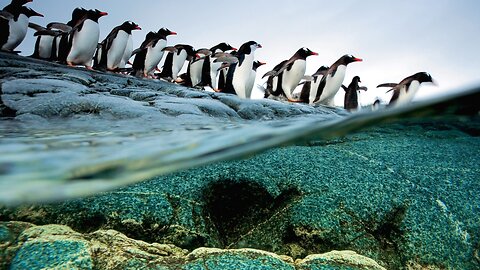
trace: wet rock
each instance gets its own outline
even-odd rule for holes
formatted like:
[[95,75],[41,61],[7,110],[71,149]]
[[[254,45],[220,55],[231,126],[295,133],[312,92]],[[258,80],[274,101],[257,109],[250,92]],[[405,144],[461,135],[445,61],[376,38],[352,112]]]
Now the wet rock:
[[[118,269],[203,269],[207,270],[236,269],[289,269],[322,269],[327,266],[331,269],[367,269],[383,269],[372,260],[351,252],[336,252],[320,255],[313,255],[301,260],[294,262],[291,257],[253,249],[244,249],[226,250],[211,248],[199,248],[189,253],[173,245],[149,243],[129,238],[123,234],[113,230],[100,230],[82,235],[66,226],[56,225],[34,226],[26,223],[10,222],[2,222],[0,226],[0,236],[2,253],[11,255],[2,257],[2,268],[15,269]],[[6,235],[17,240],[14,241],[6,241]]]

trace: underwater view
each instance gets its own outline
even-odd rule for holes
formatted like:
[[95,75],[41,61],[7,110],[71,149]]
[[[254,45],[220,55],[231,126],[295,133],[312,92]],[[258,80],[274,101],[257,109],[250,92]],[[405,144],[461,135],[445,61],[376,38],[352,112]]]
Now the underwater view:
[[[310,270],[403,269],[407,270],[480,269],[480,78],[477,73],[478,18],[474,2],[427,1],[412,3],[350,0],[326,5],[322,2],[244,1],[224,10],[217,0],[208,3],[210,13],[196,5],[145,1],[94,2],[95,8],[85,8],[69,2],[10,0],[0,11],[0,270],[35,269],[155,269],[168,270],[273,269]],[[238,44],[238,49],[223,40]]]

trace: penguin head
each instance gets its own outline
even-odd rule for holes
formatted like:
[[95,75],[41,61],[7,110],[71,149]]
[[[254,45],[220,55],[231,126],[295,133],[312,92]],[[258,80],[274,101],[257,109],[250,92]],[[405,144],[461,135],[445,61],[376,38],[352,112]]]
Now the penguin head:
[[22,12],[20,12],[24,14],[29,18],[33,16],[36,16],[43,17],[45,16],[37,12],[30,8],[26,7],[22,7]]
[[414,75],[414,78],[420,82],[420,83],[429,82],[436,84],[435,83],[432,77],[429,73],[425,72],[419,72]]
[[240,53],[249,54],[259,48],[262,48],[262,45],[254,41],[250,41],[243,44],[242,45],[239,49],[238,52]]
[[88,9],[87,16],[88,18],[93,21],[98,22],[98,19],[101,17],[108,15],[108,13],[107,12],[103,12],[97,9],[93,10],[93,9],[89,10]]
[[175,35],[178,33],[174,32],[171,31],[167,28],[164,27],[159,29],[157,33],[162,36],[166,36]]
[[352,81],[361,82],[360,77],[358,76],[354,76],[352,80]]
[[233,47],[229,44],[225,42],[222,42],[211,48],[211,51],[214,53],[218,51],[216,50],[219,50],[223,52],[230,50],[236,51],[237,49]]
[[318,55],[318,53],[314,52],[309,49],[305,47],[303,47],[298,50],[296,54],[301,58],[305,58],[309,56],[316,55]]
[[33,0],[12,0],[11,3],[11,5],[20,6],[22,6],[28,3],[33,2]]
[[255,62],[254,60],[253,66],[253,70],[256,71],[258,67],[259,67],[266,64],[265,62],[261,62],[257,60]]
[[357,58],[352,55],[344,55],[339,59],[340,63],[340,64],[347,65],[354,62],[359,62],[363,61],[363,59]]
[[185,50],[187,54],[187,56],[195,56],[196,53],[194,49],[191,45],[183,44],[178,44],[173,47],[177,48],[177,52],[178,54],[183,50]]
[[142,30],[140,26],[139,26],[135,23],[131,21],[126,21],[120,26],[120,30],[121,29],[130,34],[132,30]]
[[327,72],[329,68],[328,66],[322,66],[311,76],[314,76],[325,75]]

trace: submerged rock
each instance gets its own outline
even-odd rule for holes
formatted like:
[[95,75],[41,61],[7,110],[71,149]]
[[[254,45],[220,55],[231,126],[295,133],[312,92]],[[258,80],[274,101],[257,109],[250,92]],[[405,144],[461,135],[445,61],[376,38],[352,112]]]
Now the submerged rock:
[[0,222],[0,231],[18,240],[1,244],[0,251],[4,254],[11,254],[10,257],[2,257],[1,268],[8,269],[137,269],[199,269],[212,270],[235,269],[270,269],[274,270],[285,269],[336,269],[384,269],[372,260],[350,251],[332,252],[327,254],[313,255],[295,262],[289,256],[281,256],[260,250],[248,249],[225,250],[209,248],[200,248],[188,253],[187,251],[171,245],[153,243],[149,244],[142,241],[133,240],[114,230],[101,230],[86,234],[80,234],[66,226],[56,225],[34,226],[29,224],[14,222]]
[[172,244],[191,251],[201,247],[226,248],[230,249],[253,248],[290,256],[294,259],[301,259],[311,254],[319,254],[337,250],[350,250],[373,259],[386,269],[399,269],[417,266],[458,269],[475,269],[480,263],[478,259],[480,195],[478,159],[480,122],[478,118],[454,117],[434,120],[409,121],[378,127],[337,139],[310,141],[310,145],[277,148],[244,160],[224,162],[159,177],[146,182],[96,196],[54,204],[0,208],[0,220],[20,220],[41,224],[58,223],[67,225],[83,233],[112,229],[119,231],[132,238],[148,242]]

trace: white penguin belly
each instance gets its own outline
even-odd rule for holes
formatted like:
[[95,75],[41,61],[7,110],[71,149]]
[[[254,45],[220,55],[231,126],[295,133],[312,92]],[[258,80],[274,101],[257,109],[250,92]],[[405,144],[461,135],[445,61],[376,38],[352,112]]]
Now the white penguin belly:
[[47,59],[51,57],[52,55],[52,48],[54,40],[54,36],[44,35],[39,37],[41,38],[40,39],[38,49],[38,56],[43,59]]
[[313,104],[313,102],[316,98],[317,93],[318,89],[318,87],[323,77],[323,75],[320,75],[315,78],[314,79],[311,83],[310,90],[309,100],[309,104]]
[[125,32],[120,30],[117,34],[116,38],[114,39],[110,48],[108,51],[107,56],[107,68],[111,70],[118,68],[120,63],[124,56],[128,41],[130,35],[129,34]]
[[406,88],[407,87],[402,87],[398,98],[395,102],[395,105],[404,105],[408,104],[412,101],[420,86],[420,85],[419,81],[415,80],[413,80],[410,84],[410,85],[407,91]]
[[23,14],[19,14],[17,22],[12,19],[9,20],[9,34],[7,42],[2,46],[2,50],[6,50],[11,51],[15,49],[24,39],[26,35],[28,28],[29,18],[25,15]]
[[333,100],[335,96],[339,90],[342,84],[345,77],[346,71],[346,67],[345,65],[342,65],[338,66],[336,71],[333,77],[329,74],[327,77],[326,83],[321,96],[318,102],[322,104],[329,105],[333,105]]
[[234,72],[233,77],[232,84],[234,88],[237,95],[241,98],[246,98],[246,84],[250,77],[252,68],[253,67],[254,55],[253,53],[249,54],[246,54],[241,66],[237,66]]
[[166,44],[166,40],[162,39],[160,39],[155,45],[154,47],[148,47],[147,52],[145,59],[145,67],[144,72],[145,74],[149,74],[156,69],[162,58],[164,53],[163,49],[165,48]]
[[174,80],[177,79],[179,73],[183,67],[185,62],[187,58],[187,52],[184,50],[183,50],[179,53],[181,54],[174,54],[172,64],[172,77]]
[[304,75],[305,74],[306,66],[306,61],[304,60],[299,59],[295,61],[294,62],[290,70],[285,69],[283,72],[282,84],[282,88],[285,93],[287,96],[287,98],[292,99],[292,94],[294,90],[298,85],[298,84]]
[[192,86],[195,86],[199,84],[201,80],[202,66],[203,68],[204,59],[194,62],[190,64],[190,75],[192,83]]
[[98,23],[91,20],[85,20],[82,27],[80,31],[76,31],[74,34],[72,45],[70,52],[66,60],[75,64],[82,64],[87,66],[91,66],[91,61],[95,53],[99,39],[100,32]]
[[213,62],[214,58],[213,60],[212,58],[210,68],[210,73],[212,85],[213,88],[216,89],[218,88],[218,73],[219,73],[218,69],[221,67],[222,63],[220,62]]
[[251,73],[249,78],[246,84],[246,98],[250,99],[251,98],[251,94],[253,89],[256,76],[256,72],[253,70],[251,70]]
[[125,68],[125,67],[129,60],[133,51],[133,44],[132,37],[133,36],[129,35],[126,48],[125,49],[123,57],[121,61],[120,60],[119,68]]

